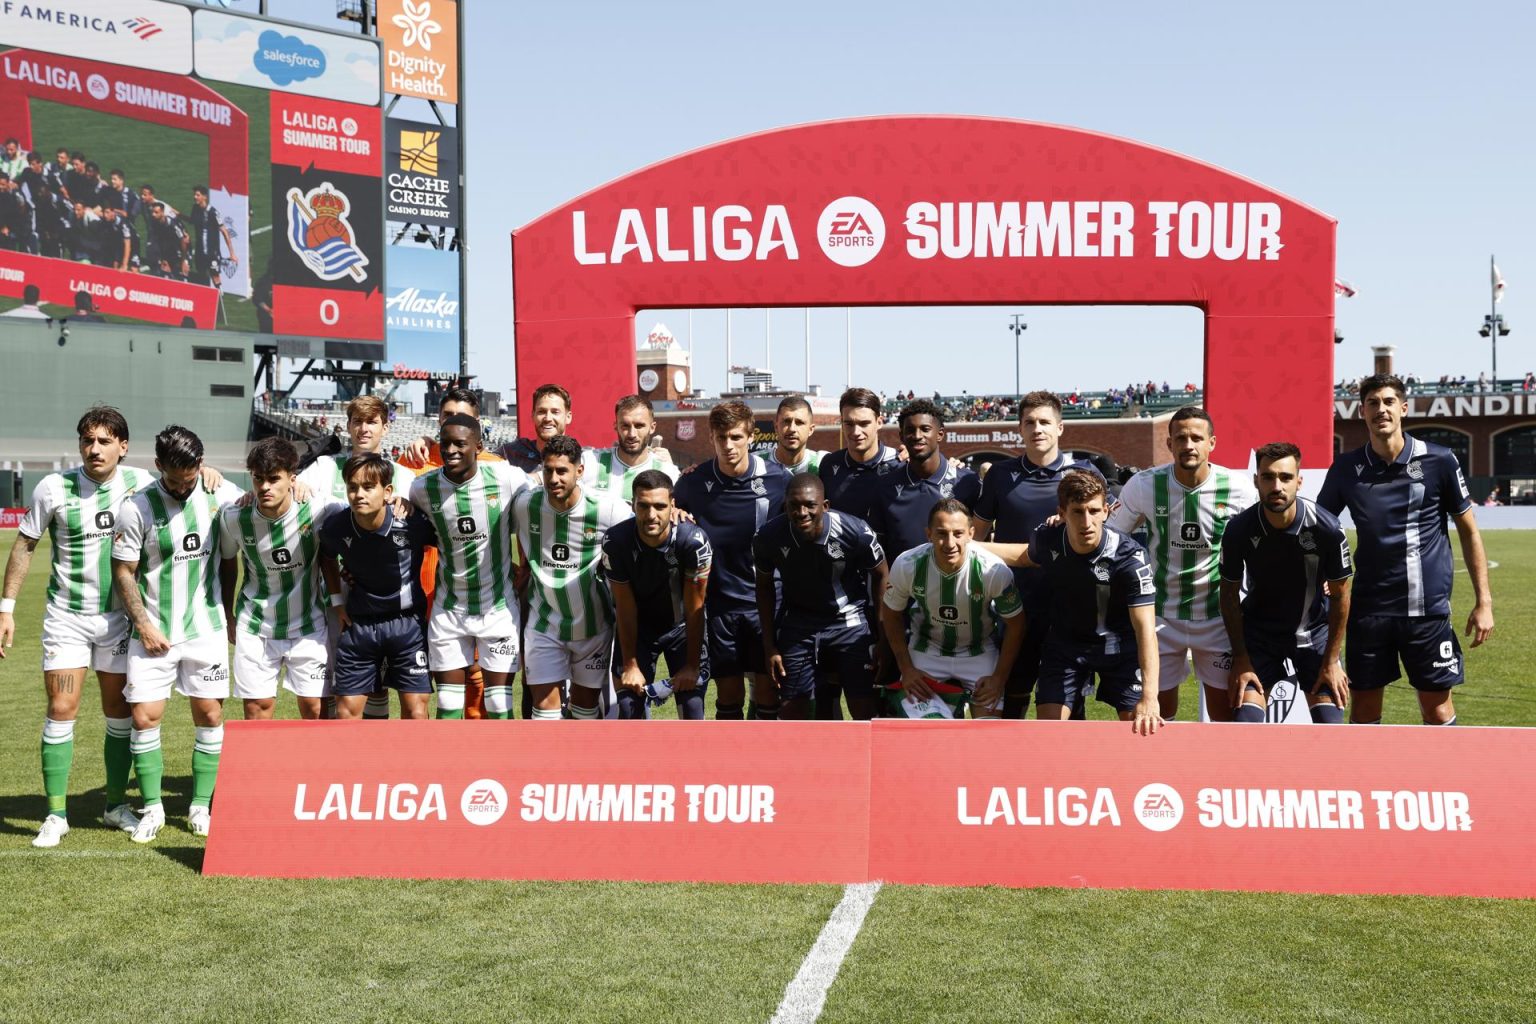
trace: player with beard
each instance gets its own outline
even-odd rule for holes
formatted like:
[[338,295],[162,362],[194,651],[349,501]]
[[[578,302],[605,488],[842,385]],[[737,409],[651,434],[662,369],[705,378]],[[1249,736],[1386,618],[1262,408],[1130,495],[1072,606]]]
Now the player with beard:
[[616,444],[611,448],[593,453],[586,459],[582,487],[591,493],[606,495],[626,504],[632,502],[634,482],[641,474],[651,470],[659,471],[675,481],[679,471],[660,450],[651,446],[656,434],[656,421],[650,401],[638,395],[628,395],[618,401],[615,408],[615,426]]
[[791,473],[805,472],[817,473],[825,452],[807,447],[815,429],[813,411],[809,402],[801,396],[790,396],[781,400],[777,408],[775,419],[776,446],[764,457],[767,461],[778,464]]
[[831,509],[867,520],[876,498],[877,485],[881,476],[900,469],[900,458],[897,450],[884,446],[879,440],[882,406],[879,396],[865,388],[849,388],[839,398],[839,410],[844,448],[826,455],[820,460],[817,472],[824,485]]

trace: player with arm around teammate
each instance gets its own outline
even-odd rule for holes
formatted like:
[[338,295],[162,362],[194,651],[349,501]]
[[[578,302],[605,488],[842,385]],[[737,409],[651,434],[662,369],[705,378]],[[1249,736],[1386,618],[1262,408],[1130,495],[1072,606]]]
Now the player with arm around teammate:
[[649,400],[639,395],[626,395],[618,401],[615,408],[615,443],[611,448],[587,452],[584,461],[583,489],[594,495],[604,495],[627,505],[632,501],[635,481],[642,473],[657,470],[675,481],[679,472],[662,450],[651,446],[657,430],[653,408]]

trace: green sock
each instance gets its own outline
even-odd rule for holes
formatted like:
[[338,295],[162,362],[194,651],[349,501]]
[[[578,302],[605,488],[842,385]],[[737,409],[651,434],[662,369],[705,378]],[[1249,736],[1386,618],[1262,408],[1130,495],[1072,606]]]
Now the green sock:
[[191,802],[193,806],[209,806],[213,795],[222,747],[223,729],[222,725],[214,727],[196,727],[192,759],[193,791]]
[[74,743],[74,721],[63,722],[45,719],[40,753],[45,793],[47,798],[49,814],[67,817],[66,810],[69,777],[72,764]]
[[146,730],[133,730],[130,737],[130,747],[134,772],[138,779],[140,792],[146,807],[157,805],[162,802],[161,791],[163,772],[163,757],[159,727]]
[[105,787],[106,807],[111,808],[127,802],[127,790],[133,762],[130,746],[131,718],[107,718],[103,751],[105,770]]
[[436,714],[437,719],[463,719],[465,702],[465,684],[438,684],[438,704]]

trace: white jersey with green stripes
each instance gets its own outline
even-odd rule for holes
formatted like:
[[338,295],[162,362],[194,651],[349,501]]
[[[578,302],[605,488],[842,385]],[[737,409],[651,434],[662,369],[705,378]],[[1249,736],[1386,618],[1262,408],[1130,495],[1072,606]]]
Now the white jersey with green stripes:
[[778,449],[776,445],[763,454],[765,461],[779,465],[792,474],[801,473],[818,474],[820,461],[827,453],[819,450],[807,449],[802,450],[800,461],[793,465],[782,462],[778,457]]
[[527,474],[503,461],[478,461],[472,475],[464,483],[454,483],[441,468],[414,479],[409,493],[411,503],[430,517],[439,539],[439,557],[434,600],[436,608],[478,616],[516,606],[513,601],[510,514],[516,498],[529,487]]
[[992,635],[998,618],[1013,618],[1023,610],[1012,570],[996,555],[974,544],[968,546],[965,558],[956,570],[947,574],[940,569],[930,542],[902,553],[891,566],[885,600],[886,606],[897,611],[911,610],[909,649],[947,657],[974,656],[997,649]]
[[117,606],[111,576],[112,542],[121,501],[154,483],[152,474],[120,465],[111,479],[98,485],[81,467],[46,476],[34,490],[31,504],[19,527],[20,534],[36,541],[46,532],[51,542],[51,566],[47,592],[47,605],[49,609],[86,615],[105,614]]
[[319,529],[328,515],[349,509],[346,503],[317,496],[305,503],[291,502],[288,511],[276,519],[268,519],[253,503],[243,508],[230,506],[222,510],[219,541],[221,558],[241,558],[244,579],[236,601],[235,614],[236,628],[246,633],[270,639],[288,640],[315,634],[326,629],[325,607],[319,561]]
[[111,554],[114,561],[136,562],[140,595],[147,613],[173,646],[226,629],[219,588],[220,508],[239,500],[243,491],[226,481],[212,494],[200,482],[184,503],[171,495],[158,480],[122,502]]
[[1248,476],[1211,463],[1206,479],[1194,489],[1186,489],[1175,476],[1172,463],[1139,472],[1126,483],[1109,516],[1108,525],[1128,535],[1145,523],[1156,588],[1155,610],[1158,617],[1183,621],[1202,621],[1220,618],[1219,593],[1219,564],[1222,538],[1229,520],[1256,502],[1258,496]]
[[633,484],[636,477],[646,471],[654,469],[663,473],[675,482],[679,475],[679,470],[673,463],[654,450],[648,450],[641,462],[634,466],[627,465],[620,457],[617,447],[586,454],[584,461],[584,471],[581,486],[584,492],[606,495],[627,504],[633,501]]
[[558,510],[545,490],[530,491],[519,499],[515,513],[515,526],[518,543],[531,571],[528,626],[540,632],[563,641],[580,641],[594,638],[612,625],[613,615],[608,591],[600,570],[603,544],[607,531],[614,525],[632,517],[631,507],[612,497],[589,492],[583,487],[569,510]]
[[[343,468],[353,453],[347,452],[342,454],[320,456],[298,476],[298,480],[310,488],[313,498],[323,501],[331,499],[346,501],[346,482],[343,476]],[[403,498],[408,495],[416,473],[385,456],[393,469],[392,485],[396,496]]]

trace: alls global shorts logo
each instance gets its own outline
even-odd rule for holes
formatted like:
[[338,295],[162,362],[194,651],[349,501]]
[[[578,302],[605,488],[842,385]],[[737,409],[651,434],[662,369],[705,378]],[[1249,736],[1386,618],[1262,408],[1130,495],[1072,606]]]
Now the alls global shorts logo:
[[1141,788],[1134,797],[1133,810],[1135,819],[1146,828],[1155,832],[1165,832],[1177,826],[1182,818],[1184,809],[1181,795],[1169,785],[1161,783],[1149,783]]
[[833,262],[846,267],[857,267],[868,263],[878,255],[885,241],[886,229],[883,216],[873,203],[860,197],[846,196],[834,200],[825,207],[817,222],[817,238],[824,253]]
[[489,826],[499,820],[505,813],[508,799],[505,787],[496,780],[482,778],[474,781],[467,786],[461,795],[460,808],[463,815],[470,824],[481,826]]

